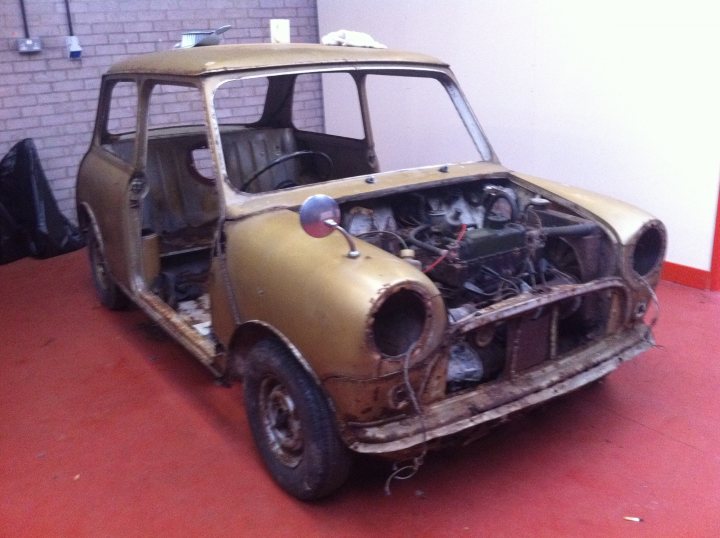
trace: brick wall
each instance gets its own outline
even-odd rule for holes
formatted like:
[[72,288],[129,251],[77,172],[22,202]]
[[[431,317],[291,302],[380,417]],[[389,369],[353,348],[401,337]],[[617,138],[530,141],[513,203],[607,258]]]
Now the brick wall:
[[318,42],[316,0],[70,0],[73,28],[83,49],[81,60],[68,60],[64,37],[69,34],[64,0],[24,0],[30,36],[43,38],[43,51],[26,56],[17,52],[15,39],[24,36],[19,0],[4,0],[0,16],[0,63],[3,67],[0,79],[0,157],[22,138],[34,138],[44,168],[61,210],[70,218],[75,219],[74,186],[78,165],[89,144],[101,74],[114,62],[129,55],[168,49],[179,41],[182,30],[213,28],[229,23],[234,27],[224,35],[223,43],[269,42],[269,18],[286,18],[291,20],[292,40],[296,42]]

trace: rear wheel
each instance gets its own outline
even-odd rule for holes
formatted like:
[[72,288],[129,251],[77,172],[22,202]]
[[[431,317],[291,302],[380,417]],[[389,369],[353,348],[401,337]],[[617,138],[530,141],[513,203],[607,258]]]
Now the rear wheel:
[[256,445],[266,467],[274,479],[285,491],[302,500],[314,500],[328,495],[340,487],[346,480],[350,469],[351,455],[338,436],[334,416],[325,397],[313,380],[283,345],[276,341],[265,340],[258,343],[250,352],[244,375],[244,397],[248,419]]
[[119,310],[125,308],[128,303],[127,298],[122,291],[115,283],[108,271],[106,262],[96,233],[91,227],[88,233],[87,240],[89,258],[94,284],[99,297],[102,304],[108,308],[114,310]]

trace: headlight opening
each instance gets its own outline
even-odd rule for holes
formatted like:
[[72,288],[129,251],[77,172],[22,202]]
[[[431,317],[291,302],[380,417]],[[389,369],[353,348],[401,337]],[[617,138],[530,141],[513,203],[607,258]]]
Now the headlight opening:
[[385,358],[398,358],[406,353],[423,337],[428,321],[428,309],[421,295],[415,291],[404,287],[386,295],[374,314],[372,324],[372,336],[376,348]]
[[637,237],[634,246],[630,260],[634,271],[642,277],[648,276],[659,267],[664,257],[665,247],[665,235],[664,231],[659,223],[653,223],[642,230]]

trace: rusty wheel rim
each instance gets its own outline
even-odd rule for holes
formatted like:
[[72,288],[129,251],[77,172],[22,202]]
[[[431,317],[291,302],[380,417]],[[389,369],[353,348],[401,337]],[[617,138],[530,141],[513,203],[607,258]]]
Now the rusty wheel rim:
[[295,467],[301,462],[304,443],[303,444],[302,426],[294,400],[285,386],[276,379],[268,377],[262,380],[260,394],[260,408],[264,431],[269,447],[275,457],[287,467]]

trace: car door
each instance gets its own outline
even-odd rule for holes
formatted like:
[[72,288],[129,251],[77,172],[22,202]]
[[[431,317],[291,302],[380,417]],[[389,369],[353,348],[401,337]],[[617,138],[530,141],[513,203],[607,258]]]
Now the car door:
[[138,102],[138,83],[134,80],[105,78],[102,83],[95,131],[91,145],[79,168],[77,187],[78,207],[82,217],[87,219],[92,226],[90,231],[99,236],[107,269],[112,279],[126,289],[130,288],[130,257],[133,241],[128,232],[130,217],[131,191],[138,186],[132,181],[139,176],[138,157],[139,133],[137,120]]

